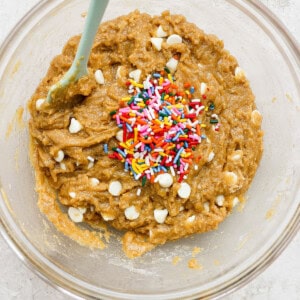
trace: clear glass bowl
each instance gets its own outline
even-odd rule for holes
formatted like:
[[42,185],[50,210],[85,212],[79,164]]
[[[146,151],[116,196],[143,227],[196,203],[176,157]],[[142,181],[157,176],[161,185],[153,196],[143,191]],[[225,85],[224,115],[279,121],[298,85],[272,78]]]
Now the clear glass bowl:
[[[208,33],[213,33],[225,41],[225,47],[238,58],[240,65],[245,69],[256,97],[257,104],[264,117],[263,123],[265,149],[260,168],[248,193],[245,208],[241,211],[236,211],[215,231],[168,243],[135,260],[128,260],[122,252],[120,244],[114,237],[105,251],[94,251],[80,246],[58,232],[38,210],[32,169],[28,156],[28,130],[25,124],[29,117],[25,105],[45,73],[52,58],[59,53],[68,38],[82,31],[84,19],[81,15],[88,7],[88,0],[42,1],[21,20],[2,45],[0,59],[0,179],[1,197],[0,202],[1,232],[18,256],[42,277],[61,290],[87,298],[120,299],[186,299],[223,295],[240,287],[258,274],[276,258],[292,238],[299,226],[300,146],[300,74],[299,49],[284,28],[268,10],[256,1],[231,1],[215,0],[187,1],[177,0],[159,1],[111,0],[105,16],[106,20],[129,12],[136,8],[151,14],[158,14],[168,8],[173,13],[181,13]],[[187,263],[192,256],[192,249],[197,246],[204,249],[196,258],[203,267],[202,271],[189,269]],[[174,256],[178,256],[182,259],[176,266],[171,263]],[[22,116],[22,106],[25,110]]]

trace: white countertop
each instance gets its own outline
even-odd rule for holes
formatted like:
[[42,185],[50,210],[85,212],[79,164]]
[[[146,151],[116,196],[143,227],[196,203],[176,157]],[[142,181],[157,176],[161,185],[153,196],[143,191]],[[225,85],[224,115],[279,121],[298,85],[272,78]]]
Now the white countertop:
[[[284,252],[270,267],[254,280],[238,291],[230,295],[222,298],[226,300],[238,300],[242,299],[261,300],[279,300],[283,299],[294,300],[300,299],[300,260],[299,256],[300,246],[300,235],[299,233]],[[31,299],[40,300],[49,300],[72,299],[51,287],[47,284],[31,271],[24,266],[0,236],[0,300],[18,299],[23,300]],[[0,0],[0,44],[9,31],[15,24],[39,0]],[[300,1],[296,0],[261,0],[282,20],[300,43]]]

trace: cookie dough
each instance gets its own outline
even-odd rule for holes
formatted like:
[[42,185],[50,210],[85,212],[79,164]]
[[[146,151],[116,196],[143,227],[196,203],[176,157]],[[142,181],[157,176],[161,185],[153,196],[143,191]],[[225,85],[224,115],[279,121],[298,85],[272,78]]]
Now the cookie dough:
[[[31,117],[29,124],[31,139],[31,155],[36,174],[36,181],[40,209],[59,230],[81,244],[96,248],[104,248],[105,244],[101,239],[101,232],[92,228],[108,224],[124,233],[122,241],[124,252],[129,258],[137,257],[157,246],[182,237],[215,229],[230,213],[248,189],[257,169],[262,153],[261,115],[255,106],[254,97],[244,72],[238,65],[237,61],[223,46],[223,42],[213,35],[208,35],[180,15],[170,15],[168,11],[153,17],[135,10],[130,14],[102,24],[99,28],[89,60],[89,75],[70,86],[63,100],[47,105],[44,100],[51,85],[58,81],[69,68],[74,58],[80,37],[72,37],[65,46],[61,54],[54,58],[46,75],[39,85],[29,102]],[[148,76],[167,69],[163,76],[172,80],[183,93],[187,106],[194,99],[200,99],[204,111],[197,115],[201,129],[201,141],[192,147],[192,161],[187,174],[183,175],[169,169],[156,180],[143,180],[135,177],[124,166],[124,161],[110,157],[123,142],[123,133],[112,115],[122,107],[122,100],[140,86],[133,87],[132,82],[142,85]],[[82,222],[91,225],[91,230],[81,227]]]

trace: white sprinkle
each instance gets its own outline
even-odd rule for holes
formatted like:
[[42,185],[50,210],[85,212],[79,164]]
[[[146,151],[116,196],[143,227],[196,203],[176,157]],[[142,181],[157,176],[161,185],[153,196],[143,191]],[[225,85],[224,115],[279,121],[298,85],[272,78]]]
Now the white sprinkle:
[[141,188],[138,188],[137,191],[136,195],[137,193],[137,196],[139,196],[141,195]]
[[104,221],[111,221],[115,219],[115,217],[106,213],[101,213],[101,215]]
[[101,182],[96,178],[90,178],[90,182],[91,186],[96,186]]
[[118,66],[116,73],[116,79],[121,78],[121,70],[122,66]]
[[246,75],[245,74],[244,70],[242,68],[238,67],[236,67],[235,70],[235,78],[237,81],[241,81],[244,80]]
[[168,214],[168,210],[166,209],[155,209],[154,212],[154,219],[155,219],[157,223],[162,224],[164,223],[166,218]]
[[64,170],[67,170],[65,163],[60,163],[60,168]]
[[236,184],[238,180],[238,175],[237,177],[236,173],[232,172],[225,172],[225,175],[224,173],[227,183],[231,185],[232,185]]
[[102,71],[100,70],[96,70],[95,74],[94,74],[96,82],[99,84],[101,84],[101,85],[105,83],[104,77]]
[[44,105],[45,99],[38,99],[36,102],[36,108],[37,110],[41,110],[42,108],[43,103]]
[[77,133],[83,128],[80,122],[75,119],[76,118],[71,118],[71,120],[69,128],[69,132],[72,133]]
[[161,25],[160,25],[157,30],[156,35],[158,37],[162,38],[167,36],[167,32],[164,31]]
[[55,158],[54,157],[55,161],[60,162],[64,159],[64,152],[61,150],[60,149],[57,153],[56,157]]
[[215,156],[214,152],[212,151],[211,151],[208,156],[207,162],[211,162]]
[[189,198],[191,192],[191,188],[189,184],[184,182],[182,183],[181,183],[180,187],[177,192],[179,197],[185,199]]
[[160,186],[164,188],[166,188],[170,187],[173,183],[173,177],[168,173],[165,173],[161,174],[156,177]]
[[166,64],[166,67],[171,71],[169,72],[174,73],[176,71],[178,63],[178,60],[177,60],[172,57]]
[[87,210],[87,208],[85,207],[78,207],[78,210],[83,214],[85,214]]
[[74,199],[76,197],[76,193],[74,192],[69,192],[69,196]]
[[141,74],[141,70],[139,69],[135,69],[137,70],[132,71],[129,73],[129,77],[133,79],[134,81],[138,83],[140,79]]
[[163,42],[163,38],[159,38],[158,37],[154,38],[151,38],[150,40],[155,49],[159,51],[161,50],[162,42]]
[[194,222],[196,217],[194,216],[196,215],[194,215],[190,216],[188,219],[187,217],[187,222],[192,223],[190,222]]
[[200,91],[201,95],[205,95],[205,94],[207,91],[207,84],[203,82],[201,82],[200,89]]
[[110,182],[108,190],[111,195],[115,196],[119,196],[121,194],[122,186],[120,182],[118,181],[114,181]]
[[[200,99],[194,98],[196,99],[192,99],[191,102],[195,103],[199,103],[202,101]],[[191,114],[191,111],[190,112]]]
[[120,142],[123,142],[123,130],[119,130],[116,135],[116,139]]
[[70,218],[74,223],[78,223],[83,221],[83,215],[80,211],[79,209],[73,207],[69,207],[68,210],[68,214]]
[[204,202],[203,205],[205,211],[208,212],[210,211],[210,206],[209,202]]
[[171,45],[174,44],[182,43],[182,37],[176,34],[174,34],[170,35],[167,39],[167,44]]
[[239,202],[239,198],[237,197],[235,197],[232,202],[232,206],[235,207]]
[[174,167],[172,166],[170,166],[170,170],[173,177],[177,176],[176,175],[174,169]]
[[199,169],[198,165],[194,165],[194,170],[198,170]]
[[218,195],[216,198],[215,203],[219,206],[223,206],[225,198],[223,195]]
[[136,209],[135,206],[131,206],[127,208],[126,208],[124,212],[126,219],[130,220],[134,220],[138,218],[140,214],[139,213]]

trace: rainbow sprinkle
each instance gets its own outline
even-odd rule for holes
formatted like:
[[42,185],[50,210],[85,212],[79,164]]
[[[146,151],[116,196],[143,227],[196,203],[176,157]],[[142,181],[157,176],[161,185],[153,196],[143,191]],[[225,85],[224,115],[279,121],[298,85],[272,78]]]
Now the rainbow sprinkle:
[[[193,150],[206,136],[201,133],[201,129],[207,126],[201,122],[199,116],[209,109],[210,111],[214,109],[214,105],[205,106],[200,99],[193,98],[196,88],[189,83],[184,83],[184,90],[180,90],[178,86],[174,83],[174,79],[167,69],[148,75],[143,84],[138,83],[130,79],[127,83],[129,96],[123,98],[120,102],[120,108],[116,111],[111,112],[111,117],[116,120],[117,125],[122,131],[121,136],[123,141],[119,142],[118,147],[111,149],[114,151],[108,155],[110,158],[119,160],[124,163],[125,171],[131,173],[136,180],[142,179],[142,186],[148,180],[152,183],[156,182],[155,178],[159,174],[169,172],[174,178],[177,174],[178,183],[187,178],[190,167],[195,159],[199,161],[200,157],[194,157]],[[215,115],[211,124],[220,124],[215,121],[219,118]],[[206,99],[204,94],[201,99]]]

